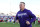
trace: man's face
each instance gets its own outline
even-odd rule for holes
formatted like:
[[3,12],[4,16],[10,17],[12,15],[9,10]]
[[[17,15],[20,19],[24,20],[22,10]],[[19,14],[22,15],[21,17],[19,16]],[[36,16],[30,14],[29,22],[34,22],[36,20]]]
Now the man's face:
[[22,11],[25,7],[26,6],[22,3],[20,3],[20,8]]

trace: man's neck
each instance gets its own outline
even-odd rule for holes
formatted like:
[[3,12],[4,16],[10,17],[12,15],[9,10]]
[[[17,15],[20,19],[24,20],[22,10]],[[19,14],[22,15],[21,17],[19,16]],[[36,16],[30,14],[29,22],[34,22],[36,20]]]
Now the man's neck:
[[21,9],[22,12],[24,9]]

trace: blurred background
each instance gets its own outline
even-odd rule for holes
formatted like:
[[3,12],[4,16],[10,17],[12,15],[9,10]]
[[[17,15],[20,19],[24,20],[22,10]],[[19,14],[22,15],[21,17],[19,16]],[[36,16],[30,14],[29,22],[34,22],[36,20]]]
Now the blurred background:
[[[32,11],[34,15],[35,13],[36,17],[37,21],[35,21],[39,23],[40,21],[40,0],[0,0],[0,22],[13,22],[15,21],[16,13],[20,10],[19,6],[20,2],[25,2],[25,8]],[[2,26],[6,27],[10,27],[12,26],[4,26],[3,23],[0,27],[4,27]],[[11,27],[19,27],[16,23],[14,26]],[[37,24],[36,27],[39,27]],[[8,24],[9,24],[10,23],[8,23]],[[18,26],[15,26],[16,25]],[[34,27],[34,26],[33,25],[33,27]]]

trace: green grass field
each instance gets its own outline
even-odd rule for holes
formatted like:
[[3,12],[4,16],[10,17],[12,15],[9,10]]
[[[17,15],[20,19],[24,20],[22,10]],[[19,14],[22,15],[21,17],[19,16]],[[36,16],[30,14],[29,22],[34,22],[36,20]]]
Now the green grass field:
[[[15,24],[11,23],[0,22],[0,27],[20,27],[20,25],[16,23]],[[38,24],[37,20],[35,26],[32,22],[32,27],[40,27],[40,24]]]

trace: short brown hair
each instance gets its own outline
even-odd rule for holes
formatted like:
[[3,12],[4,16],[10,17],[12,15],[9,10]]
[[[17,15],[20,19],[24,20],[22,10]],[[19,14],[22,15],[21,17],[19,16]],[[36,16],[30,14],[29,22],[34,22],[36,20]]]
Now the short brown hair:
[[23,2],[19,2],[22,3],[25,5],[25,3]]

